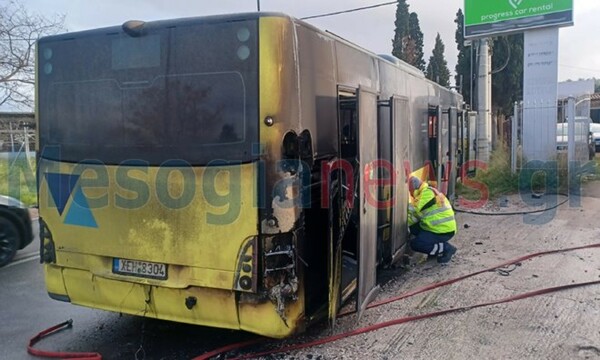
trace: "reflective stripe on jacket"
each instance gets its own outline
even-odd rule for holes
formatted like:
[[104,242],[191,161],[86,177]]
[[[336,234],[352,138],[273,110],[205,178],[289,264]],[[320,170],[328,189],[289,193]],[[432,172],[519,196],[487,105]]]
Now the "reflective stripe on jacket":
[[419,189],[414,192],[415,199],[409,204],[408,211],[408,225],[410,226],[419,222],[422,229],[433,233],[442,234],[456,232],[457,228],[453,210],[451,205],[447,198],[441,193],[424,182]]

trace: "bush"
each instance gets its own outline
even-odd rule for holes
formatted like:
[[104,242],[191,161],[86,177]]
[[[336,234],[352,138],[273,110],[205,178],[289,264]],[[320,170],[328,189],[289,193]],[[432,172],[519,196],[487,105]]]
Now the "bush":
[[[505,145],[492,152],[488,166],[486,171],[479,170],[472,180],[483,184],[487,187],[491,201],[501,196],[518,192],[527,193],[560,193],[565,194],[569,192],[569,174],[567,154],[563,153],[557,155],[555,159],[547,163],[533,164],[543,166],[545,169],[522,169],[515,174],[511,172],[509,150]],[[572,174],[571,178],[572,186],[577,186],[591,175],[600,175],[600,158],[596,157],[594,161],[584,164],[577,169],[577,173]],[[480,196],[478,191],[458,183],[456,193],[469,200],[478,200]],[[518,159],[518,164],[527,164],[526,159]]]
[[13,159],[0,159],[0,195],[5,195],[13,197],[19,200],[29,206],[35,206],[37,203],[37,192],[35,174],[35,159],[27,160],[24,156]]
[[[502,146],[491,153],[490,160],[487,170],[479,170],[471,180],[484,184],[487,188],[491,199],[494,199],[504,194],[513,193],[518,191],[519,179],[519,175],[512,173],[511,168],[509,151],[506,146]],[[481,195],[478,191],[465,186],[462,184],[458,184],[457,189],[457,194],[464,197],[469,200],[477,200]]]

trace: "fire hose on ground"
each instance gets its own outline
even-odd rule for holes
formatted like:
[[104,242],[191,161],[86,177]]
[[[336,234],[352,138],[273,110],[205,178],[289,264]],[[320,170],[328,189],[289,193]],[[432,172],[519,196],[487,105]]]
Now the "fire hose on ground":
[[[438,317],[444,315],[468,311],[473,309],[506,303],[571,289],[596,285],[600,285],[600,280],[576,283],[540,289],[515,295],[498,300],[411,316],[402,317],[388,321],[374,324],[347,332],[307,342],[290,345],[272,350],[248,354],[230,359],[247,359],[279,353],[287,352],[333,342],[342,339],[374,331],[388,327],[425,319]],[[368,309],[395,302],[442,287],[450,285],[477,275],[503,268],[537,257],[586,249],[595,249],[600,248],[600,243],[583,246],[552,250],[539,252],[519,257],[485,269],[451,279],[430,284],[395,297],[384,299],[369,305]],[[36,349],[34,345],[44,338],[71,326],[73,321],[69,320],[41,332],[31,339],[27,348],[28,353],[37,357],[86,360],[102,360],[101,354],[93,352],[55,352]],[[193,360],[207,360],[213,357],[233,351],[238,351],[249,346],[265,343],[271,339],[257,338],[252,340],[227,345],[194,358]],[[352,314],[353,312],[340,313],[340,317]]]

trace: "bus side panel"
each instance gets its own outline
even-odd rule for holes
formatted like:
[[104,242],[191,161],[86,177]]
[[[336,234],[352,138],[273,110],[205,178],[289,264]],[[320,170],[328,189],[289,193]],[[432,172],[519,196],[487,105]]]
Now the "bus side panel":
[[308,130],[312,135],[314,156],[317,159],[334,156],[338,149],[337,96],[337,86],[335,56],[335,44],[334,40],[319,33],[313,29],[300,24],[296,24],[296,29],[298,36],[298,55],[300,69],[299,73],[300,79],[301,127],[298,131]]
[[[261,238],[260,249],[265,258],[283,249],[297,256],[298,243],[304,240],[299,221],[302,210],[299,204],[297,186],[301,180],[298,172],[292,172],[293,162],[286,163],[282,155],[282,142],[285,134],[290,131],[297,131],[300,127],[299,115],[297,53],[295,31],[291,19],[278,17],[261,17],[259,21],[259,103],[261,160],[265,167],[265,184],[261,184],[262,196],[265,202],[259,212]],[[304,298],[302,269],[294,255],[284,260],[292,263],[279,263],[280,267],[290,267],[286,270],[271,270],[267,268],[270,264],[266,260],[262,262],[263,285],[271,300],[266,302],[242,296],[238,304],[239,318],[241,329],[263,334],[280,339],[304,329]],[[272,124],[262,120],[268,117],[273,118]]]

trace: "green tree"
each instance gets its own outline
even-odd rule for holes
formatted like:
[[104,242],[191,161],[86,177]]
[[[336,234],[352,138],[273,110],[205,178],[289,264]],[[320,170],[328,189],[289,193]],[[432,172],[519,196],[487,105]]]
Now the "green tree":
[[600,79],[595,79],[595,93],[600,93]]
[[409,10],[409,6],[406,2],[406,0],[399,0],[397,5],[395,25],[395,34],[392,40],[393,49],[391,54],[402,60],[407,61],[406,49],[409,44],[409,23],[410,17]]
[[431,80],[436,82],[443,86],[447,87],[449,86],[450,74],[444,54],[445,48],[443,42],[439,33],[438,33],[436,37],[435,44],[432,54],[430,58],[426,73],[426,77]]
[[410,45],[408,50],[409,60],[408,62],[422,71],[426,70],[425,66],[426,64],[424,58],[424,39],[423,34],[421,30],[418,16],[415,12],[411,12],[409,16],[409,39]]
[[514,102],[523,99],[523,71],[524,39],[523,34],[517,34],[515,35],[505,36],[496,38],[492,45],[492,106],[494,112],[507,115],[512,114]]
[[473,52],[471,47],[465,46],[464,29],[464,15],[461,9],[459,9],[456,15],[455,22],[457,25],[457,29],[455,35],[458,53],[458,60],[455,69],[456,74],[455,83],[456,87],[462,87],[461,92],[465,101],[470,103],[471,93],[471,83],[474,79],[472,77],[472,67],[473,61],[472,56]]

